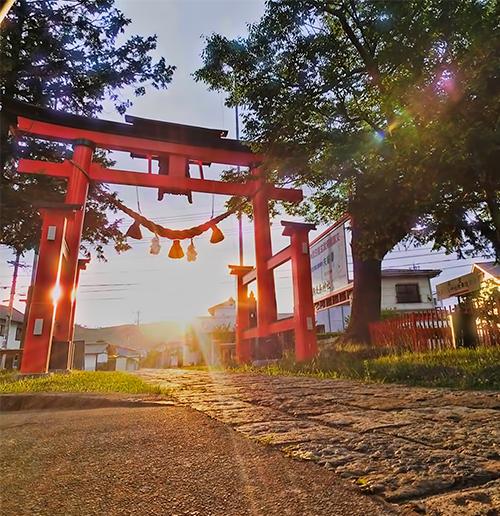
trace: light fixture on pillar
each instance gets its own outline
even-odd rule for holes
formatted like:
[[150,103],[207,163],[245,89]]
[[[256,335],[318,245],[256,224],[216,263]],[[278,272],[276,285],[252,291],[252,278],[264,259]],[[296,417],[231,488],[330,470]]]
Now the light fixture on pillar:
[[184,252],[180,244],[180,240],[174,240],[173,244],[169,252],[168,257],[174,259],[180,259],[184,257]]
[[127,231],[125,235],[127,237],[133,238],[139,240],[143,239],[140,227],[140,223],[136,220],[130,227]]
[[216,243],[221,242],[225,238],[221,230],[215,225],[212,228],[212,234],[210,240],[211,243]]

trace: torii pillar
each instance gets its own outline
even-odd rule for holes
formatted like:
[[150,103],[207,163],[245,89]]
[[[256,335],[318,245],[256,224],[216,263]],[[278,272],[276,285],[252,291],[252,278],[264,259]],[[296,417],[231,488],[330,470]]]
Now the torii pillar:
[[315,313],[313,299],[309,244],[308,233],[317,227],[313,224],[281,221],[284,236],[289,236],[291,240],[291,259],[293,288],[295,332],[295,356],[298,361],[309,360],[317,354],[317,341],[315,325]]
[[65,240],[68,219],[73,218],[75,211],[80,207],[62,204],[59,208],[45,208],[40,210],[43,220],[39,257],[26,330],[22,363],[20,372],[30,374],[47,372],[49,364],[57,305],[55,298],[55,291],[60,285],[60,279],[63,260],[66,251]]
[[257,336],[257,347],[260,351],[268,342],[269,338],[273,338],[268,330],[270,323],[277,321],[277,306],[274,275],[274,272],[268,268],[268,262],[273,257],[269,210],[269,196],[267,191],[268,185],[265,180],[261,175],[259,169],[255,168],[252,172],[255,177],[258,188],[252,199],[254,226],[255,254],[255,262],[257,285],[257,320],[260,334],[268,335],[267,337]]
[[[89,179],[86,172],[90,166],[95,145],[90,140],[74,140],[73,169],[68,179],[66,202],[57,209],[46,209],[42,211],[43,223],[39,257],[31,307],[29,313],[22,361],[20,373],[47,373],[49,366],[53,338],[65,347],[69,366],[75,311],[74,299],[79,273],[78,258],[89,184]],[[59,299],[53,299],[53,291],[57,286],[60,291]]]
[[238,364],[243,364],[250,363],[252,358],[252,353],[250,340],[244,338],[243,333],[250,325],[250,308],[248,294],[248,287],[243,280],[244,275],[253,270],[253,266],[242,266],[230,265],[231,274],[237,276],[237,305],[235,336],[236,344],[236,358]]
[[58,341],[59,345],[65,348],[68,359],[67,368],[71,367],[72,346],[75,322],[76,300],[76,291],[80,274],[79,261],[78,257],[85,215],[85,208],[90,181],[86,172],[90,167],[95,146],[90,140],[79,139],[73,142],[73,164],[71,174],[68,180],[68,185],[66,193],[66,204],[80,204],[82,208],[68,224],[66,232],[66,243],[68,250],[67,258],[63,264],[61,272],[61,293],[57,304],[56,323],[54,330],[54,339]]
[[69,356],[74,332],[74,319],[76,307],[76,290],[78,283],[80,270],[79,263],[79,252],[83,227],[87,197],[90,182],[86,172],[90,167],[95,146],[91,141],[82,139],[73,141],[74,150],[72,161],[75,163],[68,181],[66,199],[66,203],[82,205],[82,210],[76,214],[73,220],[68,222],[66,234],[66,242],[68,250],[67,258],[63,264],[60,283],[61,293],[58,302],[56,318],[57,322],[53,337],[67,346]]

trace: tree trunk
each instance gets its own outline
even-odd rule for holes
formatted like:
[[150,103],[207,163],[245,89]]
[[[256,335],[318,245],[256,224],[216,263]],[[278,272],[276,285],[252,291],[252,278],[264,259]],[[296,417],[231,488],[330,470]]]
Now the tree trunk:
[[369,324],[380,320],[381,300],[381,260],[376,258],[362,258],[357,251],[360,231],[355,225],[354,221],[352,221],[352,238],[354,281],[351,310],[348,327],[345,336],[346,340],[364,343],[370,341]]

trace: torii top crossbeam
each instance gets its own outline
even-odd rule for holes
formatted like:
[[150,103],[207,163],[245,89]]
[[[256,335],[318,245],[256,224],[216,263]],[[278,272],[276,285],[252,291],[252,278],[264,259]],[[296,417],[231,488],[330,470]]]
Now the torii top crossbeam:
[[[256,167],[262,162],[262,157],[252,152],[249,147],[236,140],[225,138],[227,131],[203,128],[126,116],[127,123],[113,122],[74,115],[38,107],[15,101],[2,99],[2,110],[17,116],[17,125],[12,129],[19,134],[65,143],[72,143],[76,140],[88,140],[98,148],[122,151],[158,159],[168,157],[170,163],[168,175],[139,173],[105,168],[98,164],[92,163],[88,172],[89,180],[106,183],[157,188],[167,190],[179,190],[251,197],[258,187],[255,181],[240,184],[186,177],[186,167],[189,162],[212,163]],[[70,162],[45,164],[42,168],[40,162],[21,159],[17,170],[22,173],[41,174],[59,177],[69,177],[72,169]],[[279,188],[267,184],[267,198],[299,203],[302,199],[302,191],[294,189]]]

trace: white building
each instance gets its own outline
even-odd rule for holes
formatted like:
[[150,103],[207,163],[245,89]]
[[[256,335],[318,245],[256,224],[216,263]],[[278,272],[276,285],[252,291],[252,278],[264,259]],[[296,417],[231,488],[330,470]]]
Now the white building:
[[111,345],[106,342],[93,343],[85,344],[84,364],[84,371],[91,371],[101,370],[110,371],[136,371],[139,367],[140,352],[136,350],[119,346],[115,346]]
[[21,345],[24,315],[19,311],[13,308],[8,335],[5,335],[9,312],[9,307],[0,304],[0,369],[15,369],[19,368],[22,356]]
[[[224,302],[208,308],[209,316],[201,316],[194,318],[191,322],[188,332],[193,332],[199,344],[199,348],[207,365],[213,365],[219,363],[221,347],[216,344],[212,338],[212,331],[218,328],[227,328],[228,331],[234,331],[236,320],[236,301],[231,297]],[[185,346],[183,361],[184,365],[195,364],[199,362],[200,357],[191,351],[190,352],[189,343]],[[235,343],[232,343],[233,348]]]
[[[442,271],[432,269],[428,270],[416,269],[386,269],[382,271],[381,292],[381,310],[394,310],[400,312],[411,312],[417,310],[431,309],[435,307],[435,301],[432,294],[431,279],[439,275]],[[316,314],[316,322],[319,332],[336,332],[343,331],[347,325],[347,320],[350,315],[351,309],[350,305],[353,287],[353,283],[351,281],[346,287],[338,291],[334,292],[315,302]]]

